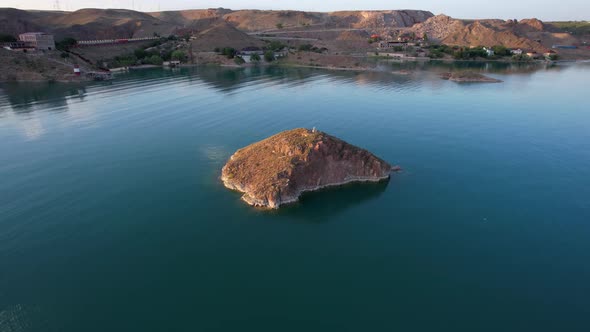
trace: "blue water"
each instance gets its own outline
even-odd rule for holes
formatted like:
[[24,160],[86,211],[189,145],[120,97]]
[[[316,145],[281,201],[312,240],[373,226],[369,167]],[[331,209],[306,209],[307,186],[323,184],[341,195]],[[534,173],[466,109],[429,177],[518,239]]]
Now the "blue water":
[[[590,66],[581,64],[542,68],[478,68],[505,82],[497,84],[459,84],[438,79],[436,65],[403,75],[386,72],[356,73],[286,68],[145,70],[118,76],[113,82],[85,84],[0,84],[0,331],[588,331],[590,327],[590,115],[588,88]],[[225,189],[218,179],[222,165],[236,149],[288,128],[314,127],[360,146],[405,169],[385,184],[348,186],[305,195],[300,203],[275,211],[256,210],[239,201],[240,194]]]

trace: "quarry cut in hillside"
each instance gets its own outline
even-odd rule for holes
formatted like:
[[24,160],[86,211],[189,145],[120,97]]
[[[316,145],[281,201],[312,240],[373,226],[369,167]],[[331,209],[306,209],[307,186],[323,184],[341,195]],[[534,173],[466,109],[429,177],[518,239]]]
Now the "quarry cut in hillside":
[[284,204],[295,202],[303,192],[312,191],[326,187],[340,185],[353,182],[376,182],[388,179],[393,167],[366,150],[354,146],[335,137],[319,131],[300,128],[285,131],[236,151],[222,169],[221,179],[226,187],[244,193],[242,199],[250,205],[263,207],[276,208]]

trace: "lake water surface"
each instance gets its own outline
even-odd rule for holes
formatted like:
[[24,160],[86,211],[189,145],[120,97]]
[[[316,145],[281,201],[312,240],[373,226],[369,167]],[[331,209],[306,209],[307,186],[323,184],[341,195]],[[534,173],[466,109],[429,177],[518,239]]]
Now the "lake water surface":
[[[404,75],[387,72],[339,72],[286,68],[143,70],[117,76],[116,81],[83,85],[59,84],[0,84],[0,331],[524,331],[589,331],[590,319],[590,66],[581,64],[538,69],[477,65],[503,84],[459,84],[438,79],[436,66]],[[286,129],[314,126],[403,167],[388,183],[347,186],[306,195],[301,202],[277,211],[256,210],[241,202],[239,194],[225,189],[219,181],[220,169],[234,150]]]

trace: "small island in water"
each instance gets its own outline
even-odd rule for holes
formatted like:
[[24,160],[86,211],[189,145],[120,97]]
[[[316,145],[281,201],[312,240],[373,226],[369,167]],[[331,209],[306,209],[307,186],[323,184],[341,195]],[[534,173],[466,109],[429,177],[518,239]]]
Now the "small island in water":
[[462,72],[452,72],[444,73],[440,75],[442,79],[463,83],[499,83],[503,81],[497,79],[486,76],[482,74],[477,73],[468,71]]
[[303,192],[312,191],[331,186],[335,186],[353,182],[376,182],[389,179],[391,172],[399,170],[366,150],[354,146],[344,141],[320,131],[298,128],[280,133],[236,151],[222,169],[221,179],[226,187],[244,193],[242,199],[250,205],[263,207],[276,208],[284,204],[295,202]]

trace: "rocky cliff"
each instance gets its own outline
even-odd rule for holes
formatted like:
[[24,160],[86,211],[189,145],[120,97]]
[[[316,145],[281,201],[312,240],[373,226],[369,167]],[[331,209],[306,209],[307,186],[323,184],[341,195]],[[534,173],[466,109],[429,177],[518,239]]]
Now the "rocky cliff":
[[523,20],[517,24],[512,21],[494,20],[484,20],[466,21],[455,19],[445,15],[437,15],[413,26],[412,29],[418,36],[426,33],[431,40],[449,45],[466,46],[486,46],[501,45],[512,48],[519,48],[541,52],[546,51],[546,47],[530,38],[524,33],[530,30],[537,31],[544,27],[541,21],[535,19]]
[[244,193],[242,199],[251,205],[264,207],[277,208],[282,204],[295,202],[303,192],[316,190],[321,188],[353,182],[369,181],[374,182],[388,179],[392,168],[389,164],[363,149],[356,147],[323,132],[300,128],[283,132],[239,150],[234,153],[222,170],[221,179],[226,187]]

